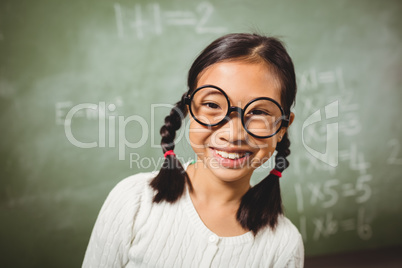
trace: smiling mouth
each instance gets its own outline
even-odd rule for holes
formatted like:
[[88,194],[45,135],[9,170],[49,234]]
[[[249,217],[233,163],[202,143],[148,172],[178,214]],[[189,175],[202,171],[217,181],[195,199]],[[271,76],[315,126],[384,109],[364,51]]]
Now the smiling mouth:
[[214,148],[214,149],[216,153],[217,154],[223,158],[235,160],[236,159],[240,159],[245,157],[251,155],[251,152],[245,152],[247,151],[241,152],[228,152],[219,150]]

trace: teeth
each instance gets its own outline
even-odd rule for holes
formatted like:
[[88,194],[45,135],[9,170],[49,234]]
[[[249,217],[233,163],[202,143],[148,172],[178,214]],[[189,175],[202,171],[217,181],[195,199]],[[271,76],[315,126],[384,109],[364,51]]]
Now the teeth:
[[223,158],[236,159],[240,158],[245,156],[245,154],[240,155],[239,153],[227,153],[229,152],[215,150],[217,154],[223,157]]

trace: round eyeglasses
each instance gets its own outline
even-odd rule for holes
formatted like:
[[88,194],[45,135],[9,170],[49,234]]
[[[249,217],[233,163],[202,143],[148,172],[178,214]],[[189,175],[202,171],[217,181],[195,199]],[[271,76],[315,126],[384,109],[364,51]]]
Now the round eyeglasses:
[[231,105],[228,97],[224,91],[218,87],[213,85],[205,85],[198,88],[189,96],[185,97],[185,102],[189,107],[190,113],[195,120],[202,125],[210,127],[219,125],[230,120],[230,113],[236,111],[241,118],[242,124],[247,133],[256,138],[268,138],[274,136],[283,127],[288,127],[289,120],[286,116],[283,109],[277,101],[267,97],[261,97],[251,100],[243,109]]

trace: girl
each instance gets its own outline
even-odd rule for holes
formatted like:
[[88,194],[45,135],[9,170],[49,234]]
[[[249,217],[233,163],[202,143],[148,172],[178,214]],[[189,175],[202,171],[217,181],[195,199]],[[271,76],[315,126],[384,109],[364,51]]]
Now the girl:
[[[123,180],[112,190],[101,210],[92,233],[82,267],[303,267],[304,251],[301,237],[294,225],[283,215],[279,184],[279,178],[289,164],[286,158],[290,154],[287,130],[295,116],[289,111],[295,100],[296,86],[293,63],[280,41],[274,38],[251,34],[229,34],[214,41],[200,54],[191,67],[188,76],[188,90],[165,119],[165,123],[160,130],[165,161],[160,171],[156,173],[141,173]],[[174,136],[187,113],[190,119],[189,135],[191,146],[197,155],[198,161],[182,166],[174,154]],[[275,166],[268,176],[253,187],[249,185],[253,171],[271,157],[276,149]]]

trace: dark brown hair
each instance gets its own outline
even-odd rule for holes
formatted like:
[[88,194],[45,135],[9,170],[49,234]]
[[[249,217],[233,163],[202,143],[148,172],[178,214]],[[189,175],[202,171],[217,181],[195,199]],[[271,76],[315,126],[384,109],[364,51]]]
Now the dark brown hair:
[[[199,76],[208,67],[218,62],[239,60],[250,62],[265,62],[272,72],[276,75],[281,87],[281,103],[286,115],[290,116],[290,108],[295,103],[296,89],[296,78],[293,63],[281,41],[276,38],[253,34],[240,33],[238,34],[229,34],[219,38],[206,47],[196,59],[189,70],[188,77],[188,91],[175,106],[167,117],[160,131],[162,138],[161,145],[164,152],[174,149],[174,140],[176,131],[181,127],[181,123],[188,111],[183,98],[196,89]],[[250,189],[242,198],[237,214],[237,219],[243,228],[251,230],[255,234],[264,227],[268,226],[274,229],[277,224],[279,215],[283,214],[282,203],[278,176],[269,174],[266,178]],[[154,202],[158,203],[164,201],[175,202],[182,196],[186,182],[192,188],[187,174],[175,155],[168,155],[165,160],[160,171],[150,184],[155,191]],[[275,169],[282,172],[290,165],[286,157],[290,154],[290,142],[286,131],[281,141],[276,146]]]

